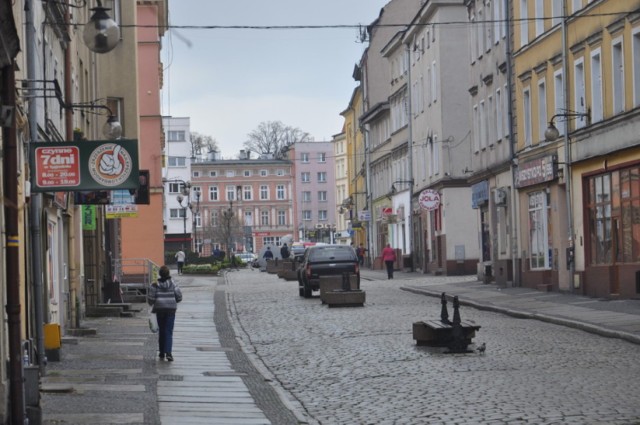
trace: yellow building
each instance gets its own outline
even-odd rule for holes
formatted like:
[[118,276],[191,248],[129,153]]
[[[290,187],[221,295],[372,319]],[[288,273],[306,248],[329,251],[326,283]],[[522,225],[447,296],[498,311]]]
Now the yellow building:
[[[544,285],[551,288],[597,296],[635,296],[640,290],[638,267],[640,259],[640,220],[634,219],[640,212],[640,184],[636,182],[640,169],[640,108],[640,16],[637,12],[640,1],[536,0],[522,1],[513,2],[514,26],[514,108],[516,113],[517,159],[516,186],[519,190],[522,249],[522,283],[526,286]],[[547,131],[552,123],[558,131]]]

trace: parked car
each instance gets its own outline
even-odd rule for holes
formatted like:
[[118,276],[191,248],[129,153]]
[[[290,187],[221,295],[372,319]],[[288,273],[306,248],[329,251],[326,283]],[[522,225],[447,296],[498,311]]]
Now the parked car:
[[298,269],[299,295],[307,298],[311,297],[313,291],[319,291],[320,276],[326,276],[341,275],[346,272],[357,275],[357,286],[360,287],[360,271],[358,259],[354,249],[350,246],[346,245],[326,245],[317,245],[306,248],[301,264]]
[[236,254],[236,257],[241,260],[246,264],[253,264],[253,263],[257,258],[256,254],[250,253],[239,253],[241,254]]
[[303,242],[294,242],[291,246],[290,252],[291,256],[294,260],[299,261],[303,258],[304,254],[306,248]]

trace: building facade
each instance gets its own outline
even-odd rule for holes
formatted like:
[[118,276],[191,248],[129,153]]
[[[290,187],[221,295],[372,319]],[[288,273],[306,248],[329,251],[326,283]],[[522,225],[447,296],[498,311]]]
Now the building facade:
[[[533,287],[542,284],[554,289],[607,297],[633,297],[640,293],[635,215],[636,178],[639,157],[638,116],[640,101],[640,38],[639,1],[576,1],[569,2],[530,2],[527,8],[521,1],[514,4],[514,17],[539,17],[514,32],[514,59],[518,168],[516,183],[520,193],[520,214],[523,257],[522,278],[524,285]],[[550,123],[554,125],[554,131],[549,131]]]
[[335,240],[337,210],[336,205],[336,157],[334,153],[334,146],[332,142],[299,142],[293,144],[289,150],[289,158],[293,165],[293,177],[294,193],[293,197],[296,229],[297,230],[295,239],[299,241],[331,243]]
[[241,252],[251,252],[258,253],[264,245],[279,245],[286,236],[291,237],[295,232],[293,166],[292,161],[273,159],[266,156],[252,160],[248,151],[241,151],[240,159],[224,160],[213,157],[193,162],[191,166],[191,203],[197,203],[196,193],[201,193],[200,197],[196,225],[193,229],[194,239],[202,255],[209,256],[217,248],[228,253]]

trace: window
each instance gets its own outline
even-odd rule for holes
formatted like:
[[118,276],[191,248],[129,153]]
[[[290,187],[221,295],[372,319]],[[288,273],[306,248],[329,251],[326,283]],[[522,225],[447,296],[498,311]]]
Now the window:
[[528,9],[527,11],[528,4],[528,0],[520,0],[520,47],[525,47],[528,43]]
[[179,218],[184,219],[186,216],[186,208],[174,208],[170,209],[170,218],[175,219]]
[[200,177],[200,172],[198,171],[193,171],[192,173],[192,177],[196,178]]
[[487,114],[487,126],[486,124],[487,129],[486,134],[487,132],[487,140],[489,145],[493,147],[494,140],[494,136],[495,132],[494,129],[494,125],[495,121],[493,96],[489,94],[487,101],[488,102],[486,114]]
[[243,186],[243,200],[251,200],[253,199],[252,194],[252,186],[250,185],[247,185]]
[[603,105],[602,82],[602,73],[600,49],[597,49],[591,53],[591,96],[592,100],[591,105],[591,117],[594,123],[603,120]]
[[286,212],[284,211],[278,211],[277,214],[278,225],[281,226],[287,225],[286,224]]
[[266,226],[270,225],[269,224],[269,211],[265,210],[264,210],[260,212],[260,221],[261,225]]
[[576,13],[578,11],[582,8],[582,0],[573,0],[572,3],[573,4],[572,13]]
[[432,161],[433,161],[432,165],[433,173],[438,176],[440,169],[440,147],[438,143],[438,136],[434,134],[433,139],[433,150]]
[[317,178],[319,183],[326,183],[327,181],[327,173],[325,172],[318,172],[317,174]]
[[437,70],[436,61],[432,61],[431,72],[431,97],[433,102],[436,102],[438,97],[438,85],[437,87],[438,81]]
[[268,200],[269,198],[269,193],[268,186],[266,185],[261,185],[260,188],[260,200]]
[[216,210],[210,210],[210,222],[213,227],[219,226],[219,212]]
[[554,26],[561,23],[563,18],[563,1],[565,0],[552,0],[552,25]]
[[302,194],[302,202],[309,203],[307,202],[311,202],[311,192],[309,191],[303,191]]
[[260,176],[264,177],[267,176],[268,176],[268,170],[260,170]]
[[312,220],[312,215],[310,210],[303,210],[302,213],[302,218],[304,221],[308,221]]
[[545,79],[538,81],[538,138],[541,142],[545,140],[545,132],[548,124],[547,115],[547,103],[546,96],[547,98]]
[[[575,77],[574,84],[574,99],[575,109],[577,112],[586,113],[585,86],[585,79],[584,64],[583,58],[577,59],[574,64],[574,73]],[[586,117],[578,117],[576,120],[576,129],[583,128],[586,124]]]
[[235,170],[227,170],[225,174],[227,178],[232,178],[236,176],[236,174]]
[[624,112],[625,95],[624,94],[624,57],[622,39],[617,39],[613,41],[612,50],[612,67],[613,89],[613,111],[615,115]]
[[252,175],[252,174],[251,170],[244,170],[243,173],[244,177],[251,177]]
[[209,174],[210,177],[217,177],[218,173],[217,175],[217,171],[210,171]]
[[[609,264],[613,262],[614,238],[612,222],[612,173],[589,178],[589,208],[590,254],[592,264]],[[636,220],[632,219],[638,207],[638,168],[623,171],[623,181],[624,187],[617,194],[615,201],[621,201],[620,193],[624,197],[622,218],[623,224],[623,232],[628,229],[629,231],[634,227],[637,231],[638,226],[633,224]],[[627,238],[623,236],[621,241],[615,241],[620,247],[624,246]],[[618,239],[618,223],[619,217],[616,217],[616,233],[615,238]],[[633,242],[628,250],[633,259]],[[631,237],[630,242],[634,240],[633,233],[629,232]],[[631,226],[624,230],[624,225]],[[615,172],[616,178],[620,172]],[[629,217],[625,217],[628,213]]]
[[524,117],[524,142],[526,148],[532,145],[532,128],[531,105],[531,101],[530,92],[528,88],[523,91],[523,99],[524,107],[523,111]]
[[327,202],[327,191],[319,191],[318,194],[318,201],[321,202]]
[[247,226],[253,226],[253,215],[252,211],[245,211],[244,214],[244,225]]
[[174,194],[181,193],[182,191],[182,184],[177,182],[170,182],[169,185],[169,192],[170,194]]
[[503,112],[502,108],[503,106],[502,93],[500,87],[496,91],[495,107],[495,111],[496,117],[495,115],[496,131],[496,137],[497,141],[502,140],[504,136],[503,119]]
[[167,133],[167,137],[169,142],[180,141],[185,141],[185,131],[168,131]]
[[640,106],[640,29],[637,29],[633,34],[633,53],[633,84],[634,102],[634,106]]
[[326,153],[318,153],[318,162],[321,163],[325,163],[326,161]]
[[327,219],[327,210],[319,210],[318,213],[318,221],[326,221]]
[[284,200],[285,198],[285,186],[283,185],[277,185],[276,190],[276,196],[278,200]]
[[545,24],[544,15],[544,0],[535,0],[535,25],[536,37],[540,35],[544,32],[544,22]]
[[307,153],[301,153],[301,162],[304,163],[309,163],[309,154]]
[[475,152],[479,152],[480,148],[480,137],[481,137],[479,129],[480,129],[480,123],[478,105],[474,105],[473,108],[473,123],[474,141],[473,139],[474,146],[474,150]]
[[301,175],[301,182],[304,183],[309,183],[310,181],[310,172],[302,172]]
[[217,186],[210,186],[209,189],[209,201],[218,201],[219,199],[219,191]]
[[186,158],[184,157],[174,157],[170,156],[168,159],[168,166],[171,167],[185,167],[186,165]]
[[[560,114],[564,112],[565,106],[565,98],[563,76],[563,70],[557,70],[554,74],[554,100],[555,114]],[[566,125],[564,120],[556,120],[555,125],[558,130],[560,135],[564,135],[566,131]]]
[[479,130],[480,148],[485,149],[487,145],[486,130],[487,124],[486,119],[485,102],[483,99],[480,103],[479,112]]
[[503,94],[504,92],[503,99],[503,132],[506,138],[510,136],[510,127],[509,129],[510,121],[509,115],[511,106],[510,104],[507,84],[505,84],[503,88]]
[[281,169],[279,169],[276,171],[276,175],[279,176],[284,176],[285,174],[285,170]]
[[548,269],[552,263],[550,257],[552,248],[550,242],[550,237],[549,216],[550,212],[548,196],[550,195],[545,191],[537,191],[529,194],[529,206],[528,210],[529,218],[529,239],[530,261],[530,266],[532,270],[539,269]]
[[227,185],[226,188],[226,200],[228,201],[232,201],[236,200],[236,187],[232,185]]

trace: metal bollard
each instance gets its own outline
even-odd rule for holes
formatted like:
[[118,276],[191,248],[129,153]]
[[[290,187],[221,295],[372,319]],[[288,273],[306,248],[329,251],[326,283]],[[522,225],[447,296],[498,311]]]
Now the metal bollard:
[[451,324],[451,323],[448,318],[449,316],[447,308],[447,304],[446,295],[444,292],[441,295],[441,306],[442,304],[441,313],[441,322],[447,324]]

